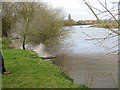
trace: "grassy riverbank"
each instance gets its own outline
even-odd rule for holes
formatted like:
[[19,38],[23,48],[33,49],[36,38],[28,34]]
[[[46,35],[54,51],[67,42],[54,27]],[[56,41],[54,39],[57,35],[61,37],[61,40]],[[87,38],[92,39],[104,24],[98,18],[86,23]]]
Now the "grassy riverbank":
[[[10,49],[8,45],[7,46],[5,42],[4,41],[3,46],[2,53],[4,58],[5,66],[8,72],[9,70],[12,74],[7,75],[3,74],[2,77],[2,87],[4,88],[88,88],[84,85],[78,85],[73,83],[72,79],[71,79],[63,72],[58,67],[54,65],[49,61],[45,61],[38,57],[36,53],[30,50],[12,49]],[[85,90],[87,89],[83,89]]]
[[[114,23],[109,23],[105,24],[107,25],[111,28],[118,28],[118,24]],[[102,28],[106,28],[104,25],[100,24],[94,24],[90,27],[97,27]]]

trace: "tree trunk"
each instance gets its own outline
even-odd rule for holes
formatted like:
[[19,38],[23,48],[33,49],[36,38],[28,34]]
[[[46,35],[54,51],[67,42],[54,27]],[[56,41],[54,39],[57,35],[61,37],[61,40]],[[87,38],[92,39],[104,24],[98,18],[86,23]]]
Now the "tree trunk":
[[25,44],[26,40],[25,42],[26,38],[26,34],[28,26],[29,20],[29,9],[27,7],[27,18],[26,25],[23,37],[23,48],[25,51]]
[[23,42],[23,48],[25,51],[25,39]]

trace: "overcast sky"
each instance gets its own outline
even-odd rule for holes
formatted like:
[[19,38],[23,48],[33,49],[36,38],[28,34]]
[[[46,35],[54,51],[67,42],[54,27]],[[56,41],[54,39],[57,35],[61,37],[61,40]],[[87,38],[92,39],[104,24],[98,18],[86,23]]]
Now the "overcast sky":
[[[70,13],[73,20],[92,20],[90,19],[95,20],[96,18],[95,17],[91,12],[88,7],[84,4],[83,0],[42,0],[42,1],[47,3],[53,7],[56,8],[58,8],[62,9],[65,13],[66,18],[67,18],[69,13]],[[88,0],[91,1],[90,3],[100,9],[101,8],[98,4],[97,0]],[[120,0],[106,0],[109,6],[114,4],[110,3],[112,2],[117,2]],[[99,0],[104,3],[105,0]]]
[[[67,20],[68,17],[68,14],[71,14],[72,19],[77,21],[80,20],[96,20],[96,18],[93,14],[89,9],[86,4],[84,4],[83,0],[2,0],[2,2],[7,2],[5,1],[9,2],[13,1],[14,2],[27,2],[38,1],[36,2],[40,1],[44,2],[53,7],[53,8],[57,8],[61,9],[65,14]],[[112,4],[114,3],[112,2],[116,2],[120,1],[120,0],[99,0],[105,5],[105,1],[107,2],[107,8],[112,8],[114,6],[119,6],[117,4],[117,3]],[[93,7],[97,7],[95,8],[102,10],[100,11],[104,11],[102,6],[98,3],[98,0],[85,0],[88,1],[92,6]],[[116,14],[118,11],[114,12],[111,13]],[[116,7],[116,11],[117,10],[119,9]],[[108,17],[110,16],[106,16],[105,19]],[[101,15],[100,15],[100,17],[104,17]],[[101,18],[103,19],[105,18]]]

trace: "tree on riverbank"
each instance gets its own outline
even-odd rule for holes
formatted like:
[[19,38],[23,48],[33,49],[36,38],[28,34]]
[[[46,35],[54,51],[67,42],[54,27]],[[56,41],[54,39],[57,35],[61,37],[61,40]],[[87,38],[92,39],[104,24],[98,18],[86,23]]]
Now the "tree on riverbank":
[[2,21],[3,29],[2,27],[3,36],[9,37],[17,41],[18,39],[22,45],[24,50],[25,48],[25,44],[29,43],[30,42],[40,43],[44,43],[49,40],[55,41],[52,39],[57,39],[62,35],[64,34],[62,33],[63,27],[62,29],[63,22],[63,18],[64,18],[62,13],[61,10],[54,9],[47,5],[43,3],[39,2],[4,2],[2,6]]

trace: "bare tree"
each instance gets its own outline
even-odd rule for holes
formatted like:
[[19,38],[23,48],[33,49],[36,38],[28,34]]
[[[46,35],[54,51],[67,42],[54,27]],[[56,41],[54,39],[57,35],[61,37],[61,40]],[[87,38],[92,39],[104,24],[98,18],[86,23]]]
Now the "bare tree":
[[[89,8],[95,16],[99,22],[111,31],[119,35],[120,35],[120,33],[119,32],[114,30],[114,29],[111,28],[107,25],[101,21],[101,20],[95,12],[92,7],[92,5],[91,5],[87,2],[85,1],[87,0],[83,0],[85,3]],[[108,11],[110,10],[106,7],[98,0],[98,1],[103,7],[104,9],[105,7],[106,12],[108,12],[119,25],[119,22],[111,12],[112,11]]]
[[[33,42],[42,43],[45,41],[50,40],[54,38],[54,39],[63,34],[61,32],[63,23],[63,18],[64,18],[61,12],[61,10],[53,9],[49,6],[40,2],[12,2],[14,3],[8,2],[4,2],[3,4],[3,8],[2,12],[3,16],[2,18],[3,22],[3,29],[2,31],[8,34],[9,34],[8,31],[12,31],[12,29],[15,29],[15,32],[18,32],[16,36],[16,38],[20,35],[22,36],[18,37],[22,40],[22,46],[24,50],[25,48],[25,44],[29,42]],[[6,28],[7,25],[10,28]]]
[[[118,10],[119,4],[118,4],[120,1],[118,2],[114,2],[118,5],[116,5],[113,7],[111,8],[107,6],[109,6],[106,0],[103,2],[99,1],[101,0],[96,0],[97,4],[100,4],[98,5],[102,7],[98,8],[95,6],[90,4],[90,2],[88,2],[85,0],[83,0],[84,2],[88,7],[97,19],[101,24],[102,25],[106,28],[107,28],[112,32],[114,33],[109,33],[104,39],[100,41],[101,40],[96,40],[106,49],[107,48],[108,49],[107,47],[102,44],[102,42],[109,38],[112,38],[120,35],[120,34],[119,30],[116,30],[111,27],[105,22],[102,20],[102,19],[103,16],[104,17],[111,20],[112,18],[113,23],[117,25],[119,28],[120,24],[120,23],[118,19],[120,18],[117,19],[118,14],[119,16],[118,12],[119,14]],[[109,51],[108,54],[113,53],[115,53],[119,51],[120,50],[116,50],[111,52],[112,51],[110,49],[111,49],[118,46],[119,44],[112,47],[109,49],[110,53]],[[113,35],[111,34],[115,33],[117,35],[111,36],[109,35]],[[109,4],[112,4],[110,1]],[[102,16],[101,18],[100,16],[101,16]]]

